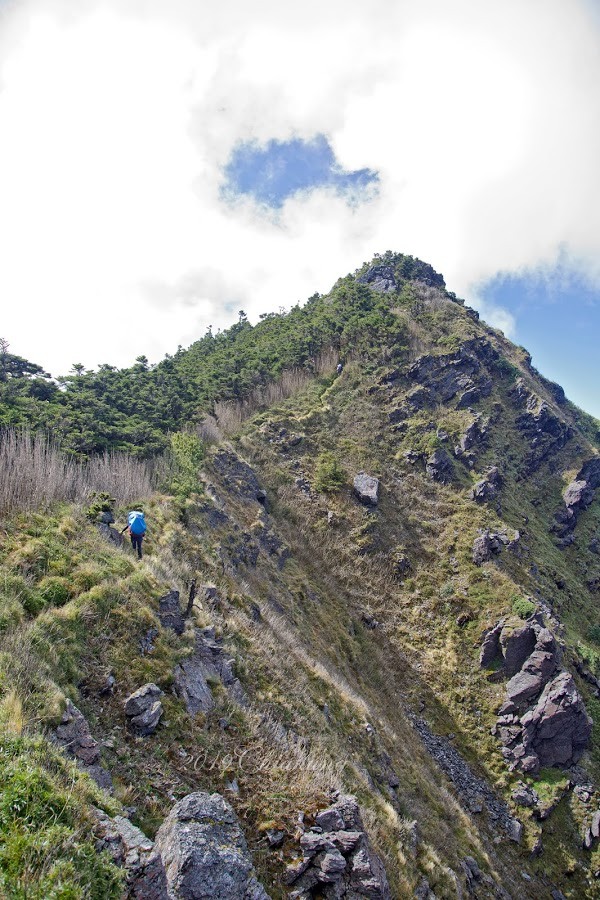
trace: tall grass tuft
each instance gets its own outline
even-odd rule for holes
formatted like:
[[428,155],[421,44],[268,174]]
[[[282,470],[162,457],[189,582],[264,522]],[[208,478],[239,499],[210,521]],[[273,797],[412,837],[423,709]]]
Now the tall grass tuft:
[[152,472],[149,464],[124,454],[112,451],[82,463],[69,458],[48,436],[23,430],[7,430],[0,432],[0,513],[7,514],[20,510],[28,511],[42,509],[57,501],[86,501],[93,491],[108,491],[120,501],[124,502],[149,496],[152,492]]

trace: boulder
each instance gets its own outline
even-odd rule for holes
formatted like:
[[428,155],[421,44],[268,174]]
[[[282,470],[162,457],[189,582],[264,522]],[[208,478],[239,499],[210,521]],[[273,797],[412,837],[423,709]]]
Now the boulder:
[[115,546],[120,547],[123,545],[124,541],[123,535],[117,529],[113,528],[110,524],[102,522],[97,526],[100,533],[104,538]]
[[488,472],[485,477],[475,484],[469,496],[477,502],[488,502],[494,499],[497,495],[502,481],[498,467],[492,467]]
[[156,729],[163,713],[163,708],[159,698],[164,694],[156,684],[148,683],[129,696],[125,702],[125,713],[127,717],[129,727],[139,735],[144,736],[152,734]]
[[480,657],[480,666],[486,668],[490,666],[498,656],[502,653],[500,645],[500,635],[505,621],[503,619],[492,628],[485,631],[483,636]]
[[363,472],[360,472],[355,476],[353,484],[354,491],[360,501],[366,505],[376,506],[378,502],[379,483],[378,479]]
[[163,859],[170,900],[211,900],[216,897],[222,900],[268,900],[268,895],[257,879],[244,836],[234,811],[221,795],[195,792],[177,802],[157,832],[155,847]]
[[428,475],[434,480],[441,483],[448,483],[452,481],[454,474],[451,460],[447,452],[442,449],[436,449],[428,458],[426,464],[426,470]]
[[537,641],[537,630],[534,624],[528,622],[516,627],[510,623],[504,626],[500,635],[500,642],[504,658],[504,669],[507,675],[511,676],[520,671],[525,661],[533,651]]
[[130,900],[173,900],[168,892],[165,872],[160,854],[156,851],[152,841],[126,818],[122,816],[111,818],[99,809],[92,808],[97,852],[108,851],[116,864],[124,868],[126,873],[126,897]]

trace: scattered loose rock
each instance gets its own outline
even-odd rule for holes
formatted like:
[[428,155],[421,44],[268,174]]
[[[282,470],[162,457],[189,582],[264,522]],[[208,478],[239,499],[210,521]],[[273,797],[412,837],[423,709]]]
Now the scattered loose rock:
[[411,722],[419,734],[426,748],[453,784],[462,805],[471,812],[480,812],[485,807],[491,820],[503,829],[510,839],[519,842],[521,838],[522,828],[521,823],[513,817],[507,805],[498,797],[484,780],[476,776],[456,749],[446,738],[433,734],[423,719],[411,715]]
[[146,736],[155,732],[163,712],[162,704],[158,698],[164,695],[162,691],[155,683],[148,683],[129,696],[125,702],[125,713],[128,719],[128,726],[139,735]]
[[391,894],[382,862],[370,847],[356,799],[349,795],[339,797],[332,806],[318,813],[315,818],[315,830],[303,834],[300,839],[303,856],[289,865],[284,878],[285,883],[294,887],[293,898],[310,898],[317,895],[329,900],[339,900],[366,897],[376,900],[391,900]]

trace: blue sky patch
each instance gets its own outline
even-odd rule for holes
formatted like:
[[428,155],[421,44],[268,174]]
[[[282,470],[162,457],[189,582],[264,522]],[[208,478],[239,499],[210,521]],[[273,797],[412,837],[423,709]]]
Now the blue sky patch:
[[516,319],[515,343],[523,345],[532,355],[533,364],[542,374],[563,386],[568,398],[589,413],[600,419],[600,354],[598,350],[598,337],[600,333],[600,292],[574,270],[559,264],[554,270],[496,277],[482,286],[479,293],[485,300],[508,309]]
[[318,135],[308,142],[298,138],[285,141],[272,140],[262,146],[255,142],[241,143],[235,148],[224,170],[225,178],[223,193],[225,197],[251,196],[258,202],[277,209],[292,195],[322,187],[332,188],[351,202],[357,202],[369,186],[376,185],[379,179],[378,174],[367,168],[350,171],[343,169],[337,161],[329,143],[324,135]]

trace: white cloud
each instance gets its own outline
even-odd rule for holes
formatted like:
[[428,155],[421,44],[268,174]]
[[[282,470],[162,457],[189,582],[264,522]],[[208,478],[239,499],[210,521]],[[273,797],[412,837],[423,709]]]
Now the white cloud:
[[[593,201],[600,189],[599,31],[585,1],[537,0],[485,4],[472,0],[390,0],[292,4],[262,2],[175,0],[81,0],[76,9],[66,0],[11,0],[0,17],[0,285],[3,308],[1,330],[16,351],[59,373],[75,362],[128,364],[143,351],[154,360],[201,335],[207,324],[226,325],[242,305],[251,316],[305,299],[377,252],[394,249],[418,255],[443,272],[450,288],[472,300],[475,284],[496,273],[552,263],[562,246],[589,278],[600,280],[600,208]],[[236,141],[311,136],[326,132],[341,163],[349,169],[368,167],[381,172],[380,194],[356,210],[327,189],[290,199],[276,217],[265,215],[248,200],[229,207],[218,197],[222,170]],[[506,311],[485,309],[483,314],[510,335],[515,329]]]

